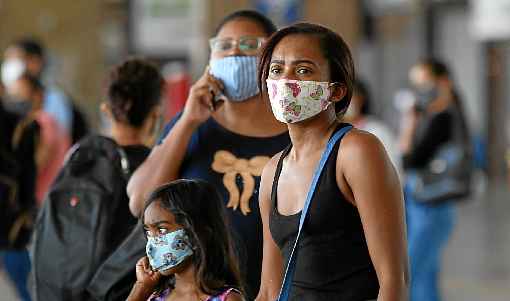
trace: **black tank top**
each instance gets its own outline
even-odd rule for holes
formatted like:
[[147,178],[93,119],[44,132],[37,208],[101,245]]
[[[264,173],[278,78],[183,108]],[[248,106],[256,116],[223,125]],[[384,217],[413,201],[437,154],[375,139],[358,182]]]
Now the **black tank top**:
[[[336,179],[336,160],[340,144],[340,140],[336,145],[321,174],[303,229],[292,287],[290,294],[290,300],[310,301],[321,300],[344,300],[353,301],[373,299],[377,298],[379,290],[378,280],[370,257],[359,214],[356,208],[346,200],[338,187]],[[282,170],[283,161],[290,151],[293,145],[289,145],[283,152],[278,163],[274,178],[271,196],[271,211],[269,219],[269,225],[272,236],[282,253],[285,269],[296,238],[301,212],[289,216],[281,215],[277,209],[277,191],[279,178]],[[343,123],[337,130],[347,125]]]

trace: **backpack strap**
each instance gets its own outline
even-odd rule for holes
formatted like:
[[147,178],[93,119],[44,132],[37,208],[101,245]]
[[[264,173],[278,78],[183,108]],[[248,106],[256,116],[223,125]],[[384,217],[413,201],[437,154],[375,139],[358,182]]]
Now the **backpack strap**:
[[[125,179],[128,180],[131,172],[130,166],[129,159],[125,151],[119,145],[115,144],[115,147],[118,154],[120,158],[121,169]],[[82,146],[82,142],[77,142],[77,143],[73,145],[67,153],[63,163],[64,167],[72,158]]]
[[323,153],[312,179],[311,185],[303,208],[301,214],[297,236],[286,268],[282,285],[277,301],[287,301],[288,299],[294,274],[295,270],[297,254],[299,250],[298,246],[304,224],[311,201],[313,197],[320,177],[323,169],[335,145],[348,131],[352,129],[351,125],[344,127],[335,133],[330,139]]
[[130,166],[128,157],[126,153],[122,147],[118,146],[117,145],[117,150],[119,154],[122,171],[126,180],[128,180],[130,175]]

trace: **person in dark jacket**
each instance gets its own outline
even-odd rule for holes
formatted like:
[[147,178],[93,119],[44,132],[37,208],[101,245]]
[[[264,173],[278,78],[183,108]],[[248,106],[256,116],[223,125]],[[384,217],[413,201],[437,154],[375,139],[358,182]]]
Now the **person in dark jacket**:
[[435,204],[418,202],[411,192],[415,183],[415,172],[428,167],[438,150],[446,143],[453,139],[456,128],[460,127],[463,133],[467,133],[467,127],[464,119],[456,116],[462,116],[462,108],[460,99],[454,88],[449,71],[445,64],[434,58],[422,60],[410,70],[410,79],[415,92],[415,103],[403,118],[400,142],[400,147],[403,155],[402,160],[407,176],[405,188],[406,211],[408,231],[408,244],[411,273],[411,282],[410,301],[437,301],[441,300],[439,289],[439,277],[441,256],[453,230],[455,213],[454,206],[449,200]]
[[[1,164],[6,164],[4,156],[10,155],[19,169],[15,180],[17,188],[13,205],[9,211],[2,203],[3,210],[0,215],[2,221],[1,238],[4,249],[0,248],[0,259],[9,278],[13,283],[19,298],[23,301],[31,301],[27,285],[28,276],[30,269],[30,260],[26,247],[30,238],[32,217],[35,216],[36,205],[35,196],[35,188],[37,171],[36,160],[37,137],[39,136],[39,126],[35,121],[25,118],[17,113],[6,110],[2,101],[0,92],[0,148],[2,152],[0,156]],[[15,238],[8,243],[4,241],[12,230],[16,221],[21,221],[24,213],[28,213],[28,224],[19,229]],[[7,201],[2,198],[2,202]]]

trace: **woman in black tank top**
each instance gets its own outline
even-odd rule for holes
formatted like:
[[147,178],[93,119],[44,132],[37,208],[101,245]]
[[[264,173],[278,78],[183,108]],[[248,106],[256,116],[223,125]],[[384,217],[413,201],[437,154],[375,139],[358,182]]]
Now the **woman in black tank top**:
[[[350,301],[373,300],[407,300],[407,254],[405,236],[405,223],[401,187],[395,171],[382,145],[374,136],[359,130],[352,130],[335,144],[331,155],[327,160],[318,180],[304,224],[298,246],[299,250],[288,300],[346,300]],[[280,30],[267,42],[260,59],[259,74],[261,89],[268,96],[274,114],[277,119],[288,124],[292,144],[270,161],[263,171],[259,196],[264,235],[262,278],[258,301],[273,301],[278,297],[284,272],[297,236],[300,217],[315,169],[330,137],[337,131],[348,125],[337,122],[337,117],[345,112],[350,100],[354,78],[354,69],[350,52],[344,41],[335,33],[319,25],[301,23]]]

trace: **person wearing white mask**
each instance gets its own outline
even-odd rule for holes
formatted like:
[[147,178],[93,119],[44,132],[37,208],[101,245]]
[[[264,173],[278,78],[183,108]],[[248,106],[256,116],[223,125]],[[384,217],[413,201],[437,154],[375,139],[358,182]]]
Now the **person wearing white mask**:
[[253,299],[259,287],[262,253],[262,231],[258,203],[258,188],[262,169],[272,156],[283,149],[290,142],[286,127],[272,116],[270,105],[262,99],[257,84],[257,55],[264,42],[276,29],[272,22],[260,13],[248,10],[235,12],[223,19],[210,43],[211,52],[209,66],[201,77],[191,88],[184,110],[167,125],[159,145],[154,148],[148,158],[134,174],[128,185],[128,193],[130,197],[130,207],[133,214],[138,216],[143,208],[146,196],[155,188],[169,181],[181,178],[198,178],[212,183],[220,192],[226,207],[232,227],[236,248],[240,253],[242,274],[247,285],[247,295],[249,300]]
[[73,118],[73,112],[72,105],[66,94],[57,87],[48,77],[45,77],[43,82],[43,75],[46,63],[45,58],[45,51],[43,46],[37,40],[29,38],[22,38],[12,43],[4,52],[4,60],[1,67],[1,79],[8,92],[16,80],[21,77],[23,73],[27,73],[37,78],[45,85],[45,92],[43,104],[43,110],[51,115],[68,134],[72,134]]

